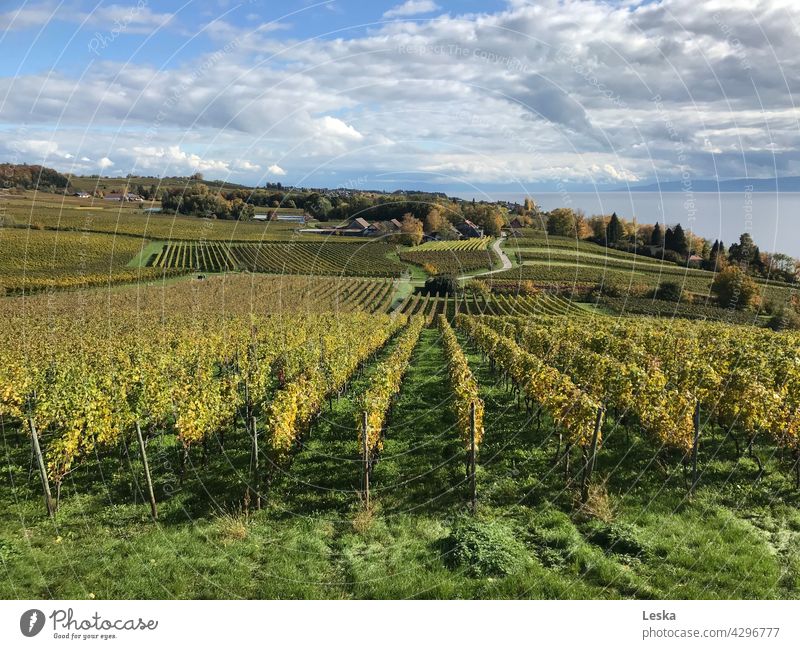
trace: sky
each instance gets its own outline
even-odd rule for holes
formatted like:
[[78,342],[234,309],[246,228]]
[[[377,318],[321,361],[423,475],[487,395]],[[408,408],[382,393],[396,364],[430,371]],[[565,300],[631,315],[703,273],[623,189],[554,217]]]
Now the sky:
[[578,187],[615,187],[656,181],[800,175],[800,123],[793,93],[800,91],[800,4],[794,0],[538,0],[409,0],[405,2],[229,0],[34,0],[24,2],[0,1],[0,161],[45,165],[76,174],[167,176],[201,172],[207,177],[249,184],[272,182],[317,187],[440,189],[454,193],[554,191]]

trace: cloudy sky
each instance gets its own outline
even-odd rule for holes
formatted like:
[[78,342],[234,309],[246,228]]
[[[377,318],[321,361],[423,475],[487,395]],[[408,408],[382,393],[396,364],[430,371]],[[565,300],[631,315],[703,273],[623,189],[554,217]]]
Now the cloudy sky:
[[794,93],[800,89],[800,4],[795,0],[507,0],[411,0],[404,2],[241,0],[118,0],[33,0],[19,4],[0,2],[0,129],[0,160],[44,164],[75,173],[174,175],[194,172],[242,183],[274,181],[305,186],[536,188],[598,184],[609,185],[666,180],[800,175],[800,131]]

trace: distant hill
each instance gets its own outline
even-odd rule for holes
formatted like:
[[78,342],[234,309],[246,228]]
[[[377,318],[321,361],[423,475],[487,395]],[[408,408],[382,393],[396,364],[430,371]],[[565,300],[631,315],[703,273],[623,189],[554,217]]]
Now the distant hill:
[[0,187],[7,188],[40,189],[61,189],[69,187],[69,178],[53,169],[37,165],[2,163],[0,167]]
[[794,176],[793,177],[771,178],[761,179],[749,178],[725,180],[692,180],[690,187],[685,187],[681,181],[673,181],[650,184],[646,185],[619,187],[606,191],[664,192],[680,192],[685,190],[696,192],[743,192],[747,191],[762,192],[800,192],[800,177]]
[[185,188],[199,182],[211,188],[219,190],[252,189],[247,186],[219,180],[209,180],[184,177],[169,177],[141,176],[119,177],[91,176],[70,176],[71,186],[78,190],[91,192],[99,189],[105,191],[121,191],[127,188],[136,188],[139,184],[147,188],[153,185],[160,189]]

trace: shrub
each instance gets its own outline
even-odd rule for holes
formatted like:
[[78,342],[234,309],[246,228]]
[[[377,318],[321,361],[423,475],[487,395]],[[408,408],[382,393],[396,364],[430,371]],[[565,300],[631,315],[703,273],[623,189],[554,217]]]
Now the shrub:
[[423,289],[423,293],[429,295],[433,295],[437,294],[441,296],[448,295],[457,295],[459,288],[458,281],[454,276],[446,275],[436,275],[427,279]]
[[800,315],[793,309],[788,307],[776,312],[769,320],[765,326],[775,331],[800,330]]
[[648,555],[650,551],[646,543],[640,538],[638,528],[630,524],[619,522],[607,522],[600,520],[593,520],[587,525],[586,534],[587,540],[610,552],[632,556],[643,557]]
[[683,295],[683,289],[678,283],[672,282],[661,282],[655,292],[655,297],[658,299],[667,301],[678,302],[682,301]]
[[497,576],[510,575],[520,567],[526,553],[524,547],[505,526],[495,521],[486,521],[470,518],[456,521],[450,535],[445,539],[444,546],[446,563],[453,569],[463,568],[472,577]]
[[[665,250],[663,256],[664,261],[670,262],[682,265],[684,264],[684,258],[678,253],[672,250]],[[657,257],[661,258],[660,256]]]
[[711,291],[716,295],[719,305],[725,308],[745,309],[753,304],[758,294],[758,287],[752,278],[747,275],[738,267],[731,264],[716,275],[711,285]]

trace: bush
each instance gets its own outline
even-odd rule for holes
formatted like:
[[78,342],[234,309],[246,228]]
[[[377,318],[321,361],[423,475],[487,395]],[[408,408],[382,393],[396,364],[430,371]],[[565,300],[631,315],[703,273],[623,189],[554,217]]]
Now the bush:
[[624,289],[613,283],[603,283],[601,284],[597,284],[593,291],[593,293],[597,296],[616,298],[622,297],[627,293],[627,289]]
[[523,562],[526,552],[524,547],[505,526],[498,522],[470,518],[458,520],[454,525],[450,535],[444,541],[445,561],[453,569],[464,568],[470,576],[477,577],[509,575],[516,571]]
[[683,295],[683,291],[681,286],[674,282],[661,282],[655,292],[655,296],[657,299],[674,302],[678,302],[682,301]]
[[488,298],[491,293],[491,288],[487,282],[483,280],[470,280],[465,284],[465,289],[474,295]]
[[447,295],[452,296],[457,294],[459,290],[458,280],[453,276],[447,275],[436,275],[427,279],[423,289],[423,293],[429,295],[438,295],[442,296]]
[[769,320],[765,326],[775,331],[800,330],[800,315],[793,309],[788,307],[775,313]]
[[[663,260],[669,262],[675,263],[681,265],[683,265],[685,262],[684,258],[678,253],[672,250],[665,250],[663,256]],[[657,257],[661,258],[660,256]]]
[[724,308],[746,309],[753,304],[758,295],[758,287],[753,279],[736,266],[731,265],[716,274],[711,286],[711,291],[716,295],[719,305]]
[[619,522],[607,522],[599,520],[593,520],[587,525],[586,534],[587,540],[610,552],[632,556],[641,557],[647,556],[650,552],[648,546],[639,537],[639,531],[636,526]]

